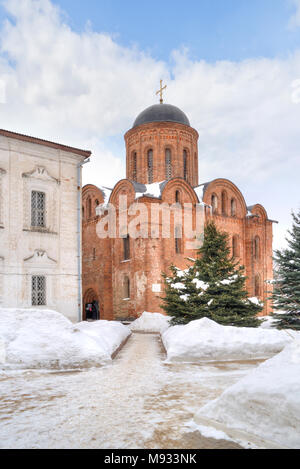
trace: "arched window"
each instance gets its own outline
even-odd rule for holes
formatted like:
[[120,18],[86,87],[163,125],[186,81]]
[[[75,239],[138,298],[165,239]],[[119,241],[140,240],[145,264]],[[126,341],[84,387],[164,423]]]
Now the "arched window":
[[231,216],[234,217],[236,216],[236,201],[233,197],[233,199],[231,199]]
[[138,153],[134,152],[132,158],[132,175],[133,181],[136,181],[137,179],[137,154]]
[[187,181],[188,175],[188,155],[186,150],[184,150],[183,153],[183,176],[186,181]]
[[129,260],[130,258],[130,239],[128,234],[126,238],[123,238],[123,260]]
[[82,208],[82,217],[83,221],[85,217],[85,211],[83,206]]
[[254,296],[258,298],[261,297],[261,293],[260,276],[258,275],[255,276],[255,281]]
[[213,212],[213,214],[217,212],[218,206],[218,199],[216,195],[214,193],[211,198],[212,214]]
[[226,191],[222,191],[221,202],[222,208],[221,206],[222,210],[222,215],[226,216],[227,214],[227,195]]
[[91,218],[92,216],[92,202],[90,197],[87,202],[87,208],[88,214],[88,218]]
[[257,236],[254,238],[253,245],[253,255],[255,260],[259,260],[260,258],[260,240],[259,236]]
[[153,151],[151,148],[149,151],[148,149],[147,157],[148,175],[148,183],[151,184],[153,183]]
[[177,190],[175,194],[175,201],[176,203],[180,203],[180,191]]
[[175,250],[176,254],[181,254],[182,252],[182,228],[181,226],[177,226],[175,229]]
[[234,235],[232,239],[232,254],[234,258],[240,257],[239,256],[239,240],[237,235]]
[[125,276],[124,279],[124,285],[123,283],[124,291],[124,299],[130,299],[130,280],[128,276]]
[[166,180],[170,180],[172,177],[172,160],[171,151],[170,149],[166,149],[165,154],[165,162],[166,176],[165,174]]

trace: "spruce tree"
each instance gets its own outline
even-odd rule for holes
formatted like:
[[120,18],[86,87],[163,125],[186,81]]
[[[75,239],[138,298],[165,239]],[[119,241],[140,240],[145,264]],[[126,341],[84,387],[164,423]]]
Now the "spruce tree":
[[288,231],[289,237],[285,238],[288,244],[288,249],[276,250],[274,259],[277,265],[277,271],[278,277],[275,283],[272,297],[274,309],[282,312],[271,315],[277,320],[273,325],[279,329],[289,329],[300,330],[300,210],[297,216],[292,212],[293,222],[292,230]]
[[259,327],[260,321],[256,316],[263,308],[249,300],[245,286],[246,278],[244,274],[244,268],[230,256],[230,249],[228,243],[228,235],[218,231],[214,222],[210,221],[205,226],[203,246],[199,249],[197,258],[192,266],[182,273],[172,265],[170,277],[165,276],[166,294],[162,307],[167,314],[173,317],[172,324],[186,324],[193,320],[206,317],[222,325],[233,325],[243,327]]

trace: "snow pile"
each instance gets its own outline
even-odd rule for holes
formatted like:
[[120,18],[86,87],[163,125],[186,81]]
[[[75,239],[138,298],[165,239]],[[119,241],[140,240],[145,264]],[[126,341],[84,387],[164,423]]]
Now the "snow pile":
[[201,423],[201,418],[210,419],[232,429],[244,431],[277,444],[281,447],[288,447],[300,450],[300,339],[285,348],[283,352],[264,363],[240,381],[226,390],[219,398],[209,403],[200,410],[195,417],[195,421]]
[[272,329],[276,323],[277,322],[276,319],[271,316],[263,316],[259,318],[263,321],[262,322],[259,328],[268,329]]
[[292,342],[294,337],[297,337],[297,332],[259,329],[251,328],[241,328],[229,326],[222,326],[206,318],[194,321],[186,325],[182,326],[175,326],[170,328],[163,334],[162,339],[165,347],[167,351],[168,361],[183,361],[187,362],[200,361],[220,361],[267,358],[282,351],[284,347]]
[[105,321],[97,321],[95,322],[82,322],[76,325],[75,330],[82,332],[90,337],[97,342],[98,346],[99,345],[110,357],[128,337],[130,333],[130,329],[119,322]]
[[139,331],[157,333],[164,333],[170,326],[169,321],[170,323],[171,318],[167,316],[163,315],[159,313],[154,313],[144,312],[140,317],[131,324],[130,329],[133,331]]
[[0,309],[0,363],[2,368],[74,368],[100,365],[111,361],[111,353],[114,348],[118,348],[120,344],[130,333],[129,329],[120,324],[103,325],[103,329],[96,324],[91,326],[88,333],[83,325],[74,325],[62,315],[54,311],[42,310]]

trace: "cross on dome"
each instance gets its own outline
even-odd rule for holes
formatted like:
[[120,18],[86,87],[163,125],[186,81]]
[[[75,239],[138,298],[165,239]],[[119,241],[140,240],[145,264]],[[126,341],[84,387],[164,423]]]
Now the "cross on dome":
[[167,87],[167,86],[166,84],[163,88],[162,84],[163,86],[163,80],[160,80],[160,91],[159,89],[156,93],[156,95],[160,94],[160,104],[163,104],[163,92]]

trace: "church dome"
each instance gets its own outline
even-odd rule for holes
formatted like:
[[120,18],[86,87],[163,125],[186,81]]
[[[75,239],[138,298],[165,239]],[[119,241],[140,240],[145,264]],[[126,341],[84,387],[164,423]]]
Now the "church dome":
[[155,122],[171,122],[183,124],[187,126],[191,126],[189,120],[183,111],[181,111],[178,107],[168,104],[156,104],[146,109],[141,113],[139,114],[134,123],[133,128],[143,124]]

